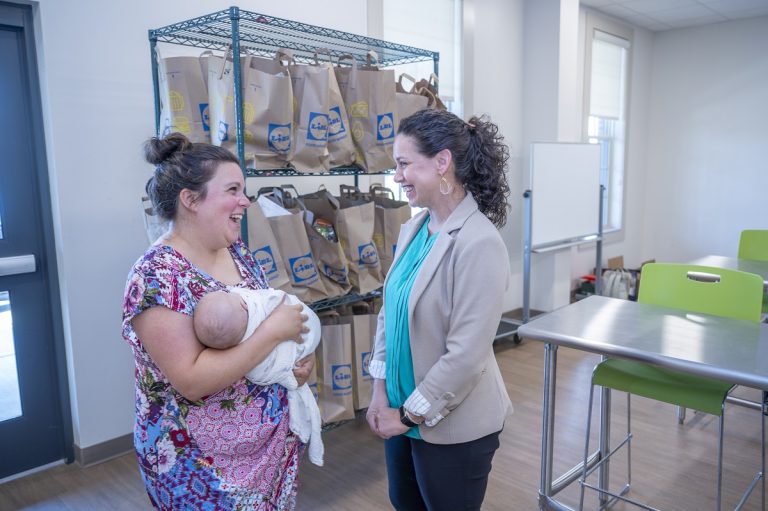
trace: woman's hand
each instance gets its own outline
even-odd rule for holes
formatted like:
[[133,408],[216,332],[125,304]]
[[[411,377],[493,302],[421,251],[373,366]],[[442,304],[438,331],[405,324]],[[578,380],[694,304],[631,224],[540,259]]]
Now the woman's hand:
[[303,385],[308,379],[313,367],[315,363],[315,354],[311,354],[299,360],[294,367],[293,372],[294,376],[296,379],[299,387]]
[[304,307],[300,304],[292,305],[285,303],[285,297],[280,305],[264,320],[258,328],[263,328],[267,330],[275,341],[275,345],[286,340],[293,340],[299,343],[303,342],[301,334],[310,331],[303,323],[309,318],[301,312]]
[[389,408],[389,403],[386,391],[386,380],[382,379],[374,379],[372,397],[366,413],[366,419],[373,433],[379,436],[381,436],[379,432],[379,415],[381,410]]
[[377,433],[381,438],[385,439],[406,433],[411,428],[409,428],[400,422],[400,418],[399,409],[387,407],[379,410],[377,419],[378,429]]

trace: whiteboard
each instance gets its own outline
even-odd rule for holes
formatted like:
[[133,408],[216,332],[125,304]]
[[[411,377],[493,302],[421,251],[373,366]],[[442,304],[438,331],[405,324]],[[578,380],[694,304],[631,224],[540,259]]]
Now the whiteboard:
[[576,143],[532,143],[530,165],[530,188],[532,192],[531,245],[532,249],[555,245],[599,234],[600,182],[600,146],[596,144]]

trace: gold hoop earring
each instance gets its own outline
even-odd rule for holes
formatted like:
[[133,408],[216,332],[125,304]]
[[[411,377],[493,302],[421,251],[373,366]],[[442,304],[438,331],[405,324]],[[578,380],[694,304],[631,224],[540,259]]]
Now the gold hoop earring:
[[454,190],[454,186],[450,183],[447,180],[443,175],[439,183],[439,190],[442,195],[447,195],[451,194]]

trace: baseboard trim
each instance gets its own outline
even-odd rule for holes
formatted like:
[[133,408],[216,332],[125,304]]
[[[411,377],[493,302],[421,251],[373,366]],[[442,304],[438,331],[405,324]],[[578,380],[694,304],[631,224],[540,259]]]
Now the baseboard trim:
[[81,448],[75,444],[74,448],[75,460],[81,467],[87,467],[98,464],[123,455],[129,452],[133,451],[133,434],[128,434],[85,448]]

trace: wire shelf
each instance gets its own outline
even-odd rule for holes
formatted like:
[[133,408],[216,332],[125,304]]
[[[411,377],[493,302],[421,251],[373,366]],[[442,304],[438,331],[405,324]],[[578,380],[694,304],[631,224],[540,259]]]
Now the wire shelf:
[[334,58],[349,54],[361,62],[365,62],[368,50],[377,51],[379,65],[384,66],[431,60],[438,63],[440,53],[350,33],[242,10],[236,7],[148,31],[150,40],[214,50],[226,50],[232,44],[233,20],[237,23],[240,49],[250,54],[271,58],[279,47],[292,50],[295,59],[300,62],[314,62],[317,48],[327,49]]
[[308,306],[315,312],[334,308],[346,304],[358,302],[377,297],[381,297],[382,293],[381,289],[378,289],[365,294],[349,293],[339,297],[330,298],[313,302]]
[[331,169],[327,172],[305,172],[299,171],[294,168],[290,167],[271,169],[261,169],[247,168],[245,173],[246,177],[269,177],[292,176],[334,176],[357,175],[389,175],[394,173],[394,169],[377,172],[366,172],[358,167],[353,166],[351,167],[339,167]]

